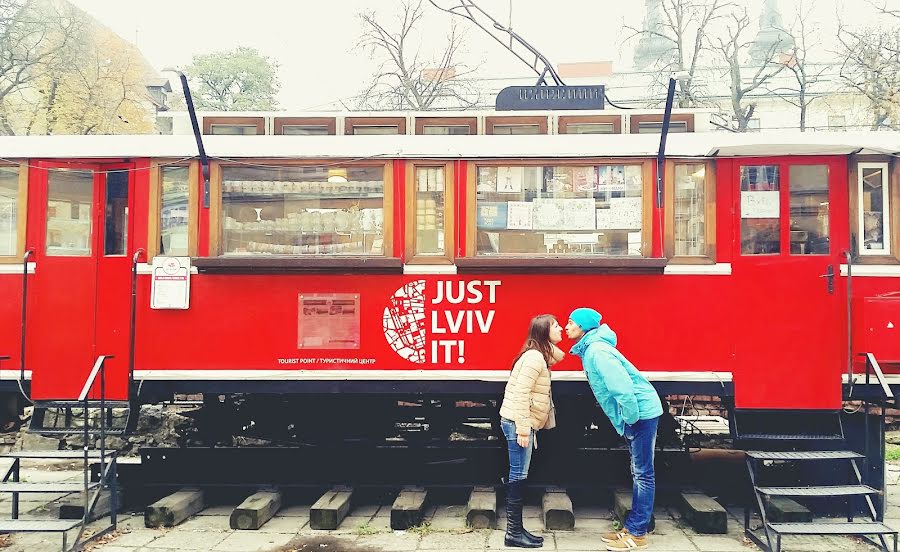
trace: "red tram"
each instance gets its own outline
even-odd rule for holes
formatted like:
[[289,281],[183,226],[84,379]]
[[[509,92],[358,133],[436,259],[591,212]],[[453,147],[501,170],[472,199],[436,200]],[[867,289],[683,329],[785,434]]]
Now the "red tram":
[[[594,306],[620,337],[620,348],[664,394],[700,394],[725,396],[738,409],[840,409],[847,380],[864,372],[862,353],[873,352],[892,381],[900,372],[900,208],[900,136],[890,133],[778,134],[685,133],[669,135],[661,206],[656,203],[656,134],[486,136],[479,116],[474,135],[205,136],[211,162],[209,184],[204,183],[191,136],[0,137],[0,343],[2,391],[13,397],[21,380],[33,401],[77,398],[97,356],[108,355],[107,393],[111,399],[153,401],[178,393],[302,396],[297,403],[344,405],[377,397],[461,399],[499,394],[530,317],[548,311],[563,320],[576,306]],[[554,369],[554,385],[577,400],[591,396],[576,359],[568,358]],[[552,129],[561,129],[563,114],[541,115]],[[136,282],[134,325],[130,305],[133,270]],[[409,132],[419,131],[415,115],[404,115]]]

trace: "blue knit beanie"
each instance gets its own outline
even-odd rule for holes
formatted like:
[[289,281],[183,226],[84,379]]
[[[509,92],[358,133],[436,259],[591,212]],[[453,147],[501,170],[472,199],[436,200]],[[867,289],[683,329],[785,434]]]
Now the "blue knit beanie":
[[602,317],[600,313],[593,309],[589,308],[577,308],[570,314],[569,319],[576,323],[584,332],[586,332],[599,327]]

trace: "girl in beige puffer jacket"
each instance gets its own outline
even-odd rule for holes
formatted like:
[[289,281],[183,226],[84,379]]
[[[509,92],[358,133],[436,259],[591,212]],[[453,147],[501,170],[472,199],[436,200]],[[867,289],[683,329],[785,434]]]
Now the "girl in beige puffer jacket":
[[563,353],[556,345],[562,338],[562,328],[553,315],[541,315],[532,319],[527,340],[515,361],[506,388],[500,410],[501,426],[507,441],[510,467],[507,489],[507,530],[504,545],[528,548],[541,547],[543,539],[525,531],[522,525],[523,490],[530,463],[532,451],[536,446],[535,431],[542,429],[548,429],[553,426],[550,366],[562,359]]

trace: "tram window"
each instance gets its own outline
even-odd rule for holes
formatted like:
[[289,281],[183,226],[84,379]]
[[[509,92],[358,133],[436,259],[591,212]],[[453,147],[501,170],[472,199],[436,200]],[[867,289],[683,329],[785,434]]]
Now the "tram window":
[[675,256],[699,256],[707,254],[706,229],[705,164],[677,164],[675,168],[674,209],[674,232]]
[[830,249],[829,240],[829,205],[828,182],[828,167],[824,165],[794,165],[789,168],[790,219],[790,254],[795,255],[828,254]]
[[[646,134],[661,133],[663,126],[663,122],[653,121],[642,121],[638,123],[638,134]],[[687,121],[676,121],[674,120],[670,122],[668,133],[684,133],[689,132]]]
[[94,172],[85,170],[66,170],[54,169],[49,172],[48,179],[47,219],[46,236],[46,255],[51,256],[91,256],[93,188]]
[[18,221],[19,171],[18,167],[0,167],[0,256],[17,255],[18,231]]
[[328,126],[322,125],[282,125],[282,135],[314,135],[318,136],[323,135],[330,135]]
[[470,125],[423,125],[423,134],[428,135],[470,135]]
[[384,255],[384,239],[384,165],[365,167],[311,166],[277,166],[265,167],[223,166],[221,249],[224,255],[260,255],[271,254],[294,255],[338,254],[353,255]]
[[162,180],[160,222],[160,239],[159,250],[160,254],[174,256],[189,256],[188,220],[189,204],[189,172],[188,167],[169,166],[162,168]]
[[128,204],[128,171],[116,171],[107,173],[104,221],[104,255],[124,255],[127,251]]
[[398,126],[394,125],[357,125],[352,128],[354,135],[395,135],[400,134]]
[[256,135],[258,130],[256,125],[237,125],[213,124],[209,126],[211,135]]
[[891,234],[888,177],[888,165],[884,163],[859,163],[859,169],[857,195],[858,199],[858,230],[859,252],[863,255],[888,255],[891,251],[890,240]]
[[631,165],[495,167],[485,166],[477,167],[476,200],[476,249],[478,255],[529,254],[542,255],[595,255],[638,256],[642,255],[643,207],[643,188],[642,165]]
[[415,254],[420,255],[444,255],[446,251],[444,218],[445,194],[444,167],[416,167],[416,241]]
[[536,135],[541,134],[540,126],[536,124],[494,124],[492,128],[492,134],[497,135]]
[[616,133],[614,123],[571,123],[566,126],[565,134],[612,134]]
[[741,166],[741,253],[745,255],[780,254],[780,184],[779,167],[775,165],[765,165],[761,166]]

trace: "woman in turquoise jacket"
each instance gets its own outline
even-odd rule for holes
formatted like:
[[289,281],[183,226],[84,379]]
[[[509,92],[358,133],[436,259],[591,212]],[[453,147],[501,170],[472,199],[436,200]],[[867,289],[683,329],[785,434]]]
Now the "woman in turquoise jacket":
[[583,369],[597,401],[617,432],[626,439],[630,451],[633,480],[633,507],[621,531],[605,534],[601,538],[607,545],[607,550],[623,550],[642,549],[648,546],[647,532],[653,511],[655,492],[654,454],[658,421],[663,412],[661,402],[655,389],[643,375],[616,349],[617,335],[607,324],[600,325],[601,315],[594,309],[580,308],[573,311],[565,328],[567,337],[578,340],[570,351],[581,358]]

